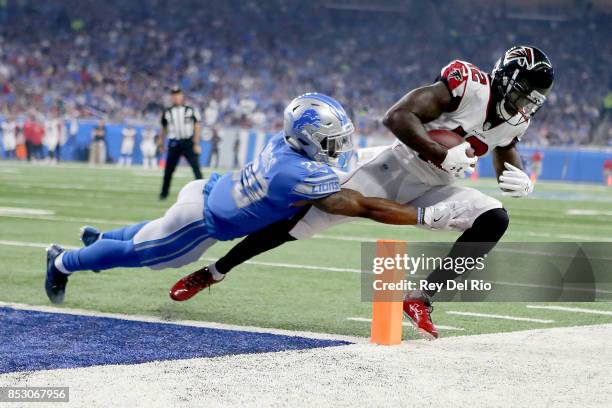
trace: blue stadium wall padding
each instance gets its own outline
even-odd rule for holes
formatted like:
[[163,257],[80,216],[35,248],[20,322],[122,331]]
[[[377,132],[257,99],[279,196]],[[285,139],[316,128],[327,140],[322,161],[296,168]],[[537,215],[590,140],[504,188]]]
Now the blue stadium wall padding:
[[[599,183],[603,182],[603,167],[605,159],[612,159],[612,149],[608,148],[595,149],[583,148],[571,148],[543,147],[538,149],[543,155],[541,179],[546,180]],[[220,162],[222,167],[231,167],[234,162],[234,140],[239,139],[241,144],[246,142],[246,146],[240,146],[237,150],[239,165],[243,165],[253,160],[260,150],[275,133],[251,129],[244,131],[230,128],[220,132],[222,136],[232,140],[222,140],[219,146]],[[92,130],[97,122],[93,120],[80,120],[77,136],[71,138],[62,146],[61,159],[67,161],[77,160],[85,162],[88,158],[88,153]],[[120,154],[122,124],[111,123],[106,125],[107,129],[107,151],[111,162],[116,162]],[[479,172],[481,177],[494,177],[491,155],[480,158],[479,163]],[[140,151],[140,143],[143,126],[135,126],[137,133],[133,159],[134,164],[142,164],[142,155]],[[203,139],[201,143],[202,151],[199,162],[204,166],[209,165],[211,148],[211,142]],[[519,150],[524,160],[525,167],[529,168],[530,157],[536,148],[523,147],[519,146]],[[369,145],[370,139],[360,135],[354,145],[364,147]]]
[[[527,148],[519,147],[519,151],[523,160],[524,167],[528,169],[531,165],[530,158],[533,153],[537,150],[541,152],[543,157],[542,164],[542,172],[539,179],[543,180],[558,181],[583,182],[602,183],[604,180],[603,167],[606,159],[612,159],[612,151],[590,149],[550,148]],[[487,155],[479,160],[479,173],[481,177],[495,177],[491,155]]]

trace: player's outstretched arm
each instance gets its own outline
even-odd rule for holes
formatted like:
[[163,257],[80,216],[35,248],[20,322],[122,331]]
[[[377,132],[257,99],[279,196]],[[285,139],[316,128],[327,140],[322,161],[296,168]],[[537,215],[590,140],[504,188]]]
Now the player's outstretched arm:
[[343,188],[338,192],[326,197],[312,202],[312,204],[321,210],[328,213],[353,217],[359,217],[368,218],[378,222],[392,224],[413,225],[418,223],[418,212],[417,208],[402,205],[394,201],[382,198],[370,197],[366,197],[354,190]]
[[338,215],[367,218],[382,223],[404,225],[424,224],[437,229],[452,229],[465,221],[461,216],[467,208],[468,204],[455,202],[442,204],[434,207],[420,208],[401,204],[391,200],[375,197],[366,197],[356,191],[349,189],[342,189],[338,192],[318,200],[312,201],[313,205],[325,212]]

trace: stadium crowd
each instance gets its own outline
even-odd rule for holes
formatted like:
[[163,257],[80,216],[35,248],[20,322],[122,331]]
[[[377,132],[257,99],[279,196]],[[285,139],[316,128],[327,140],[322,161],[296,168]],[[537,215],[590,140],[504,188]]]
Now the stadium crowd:
[[[488,72],[504,50],[515,44],[533,43],[547,52],[555,65],[558,80],[545,108],[541,110],[526,136],[526,142],[541,145],[591,144],[593,131],[605,117],[604,99],[612,89],[612,45],[609,41],[612,19],[609,15],[583,13],[569,15],[565,21],[545,21],[508,18],[497,6],[460,9],[445,2],[413,2],[411,7],[398,12],[348,10],[330,7],[328,1],[259,1],[231,0],[216,2],[144,0],[132,1],[113,0],[15,1],[0,0],[0,114],[9,117],[19,114],[74,117],[103,117],[111,122],[137,118],[147,123],[158,122],[168,86],[178,84],[186,91],[190,102],[202,110],[205,126],[234,125],[276,130],[280,127],[282,108],[289,99],[303,92],[315,90],[335,96],[351,109],[360,133],[368,135],[384,134],[380,119],[385,110],[407,90],[433,80],[443,66],[453,59],[468,60]],[[612,144],[610,136],[602,143]]]

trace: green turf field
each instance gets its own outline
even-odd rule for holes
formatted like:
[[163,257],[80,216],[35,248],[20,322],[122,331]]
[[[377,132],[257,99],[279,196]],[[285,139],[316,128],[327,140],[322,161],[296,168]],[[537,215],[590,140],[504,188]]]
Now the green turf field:
[[[384,238],[417,241],[454,241],[455,233],[432,233],[409,227],[386,226],[366,221],[359,221],[334,228],[311,240],[291,243],[261,256],[231,272],[223,283],[185,303],[173,303],[168,296],[168,290],[175,280],[194,269],[155,271],[144,269],[119,269],[101,273],[81,272],[71,277],[67,290],[65,307],[134,314],[154,315],[169,319],[192,319],[236,324],[368,336],[369,323],[346,318],[369,318],[371,305],[360,301],[360,275],[352,270],[360,269],[360,241]],[[33,166],[3,162],[0,167],[0,301],[49,305],[43,289],[45,266],[44,247],[51,242],[77,247],[79,227],[88,223],[105,230],[160,216],[170,203],[157,201],[161,178],[161,172],[140,169],[90,168],[82,165]],[[538,183],[535,194],[528,199],[503,199],[512,220],[504,241],[612,241],[612,189],[601,186],[552,183]],[[579,313],[529,308],[523,303],[439,303],[433,315],[435,324],[458,327],[464,330],[441,330],[443,336],[471,334],[584,324],[612,323],[612,315]],[[504,315],[548,321],[522,321],[450,314],[449,311]],[[465,182],[501,199],[493,179],[475,182]],[[555,304],[556,306],[588,308],[612,312],[612,303]],[[191,178],[187,170],[181,169],[174,179],[173,194]],[[233,243],[217,243],[204,257],[215,258],[222,255]],[[413,336],[412,330],[404,330],[408,338]]]

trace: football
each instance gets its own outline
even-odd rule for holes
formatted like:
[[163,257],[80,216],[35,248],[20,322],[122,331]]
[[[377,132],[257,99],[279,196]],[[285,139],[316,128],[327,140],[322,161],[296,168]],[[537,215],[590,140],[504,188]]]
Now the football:
[[[465,141],[463,137],[456,133],[450,130],[443,129],[429,130],[428,133],[429,137],[437,143],[447,148],[451,148],[457,146]],[[466,152],[467,157],[475,157],[475,150],[471,147],[469,147]]]

